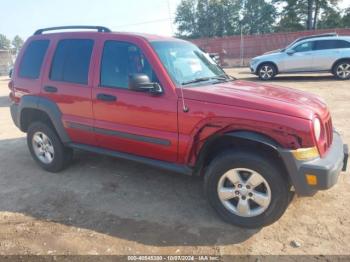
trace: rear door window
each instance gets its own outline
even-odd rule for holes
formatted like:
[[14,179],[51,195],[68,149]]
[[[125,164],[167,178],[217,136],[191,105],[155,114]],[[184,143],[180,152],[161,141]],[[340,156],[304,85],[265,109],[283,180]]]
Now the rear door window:
[[30,42],[25,51],[24,52],[20,65],[19,70],[19,76],[25,78],[35,79],[39,78],[41,69],[45,55],[49,45],[49,40],[35,40],[31,42]]
[[88,84],[88,79],[89,69],[93,47],[94,41],[90,39],[67,39],[59,41],[57,46],[51,66],[50,77],[51,80],[58,81],[74,83],[83,84]]
[[322,50],[333,49],[337,48],[337,42],[339,41],[335,40],[318,40],[320,41],[315,41],[315,50]]

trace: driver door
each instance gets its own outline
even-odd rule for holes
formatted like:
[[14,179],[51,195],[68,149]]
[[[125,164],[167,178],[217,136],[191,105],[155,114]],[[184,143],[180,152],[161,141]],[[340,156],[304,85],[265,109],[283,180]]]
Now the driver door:
[[314,42],[312,41],[309,41],[298,44],[285,52],[285,56],[284,67],[285,68],[284,72],[298,72],[311,71],[313,70],[314,50],[313,51]]
[[[177,155],[178,131],[177,122],[177,98],[165,88],[166,83],[159,81],[153,65],[148,62],[152,59],[147,58],[144,51],[140,48],[139,44],[132,39],[126,40],[107,39],[101,43],[100,61],[97,66],[95,84],[92,92],[94,121],[94,128],[98,145],[103,148],[165,161],[177,161]],[[154,82],[158,82],[163,88],[164,92],[160,95],[153,95],[147,92],[138,92],[128,89],[129,84],[128,79],[131,74],[146,74]]]

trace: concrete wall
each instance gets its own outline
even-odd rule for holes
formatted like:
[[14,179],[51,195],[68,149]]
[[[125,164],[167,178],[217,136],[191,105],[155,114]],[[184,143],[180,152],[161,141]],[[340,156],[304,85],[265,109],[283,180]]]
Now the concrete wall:
[[[326,33],[336,32],[340,35],[350,35],[350,28],[345,29],[331,29],[323,30],[307,31],[284,33],[277,33],[261,35],[249,35],[243,37],[243,57],[244,64],[246,66],[251,58],[272,50],[283,48],[296,39],[303,36]],[[241,63],[241,36],[228,36],[230,37],[194,39],[191,41],[210,53],[220,53],[221,62],[223,66],[239,66]]]

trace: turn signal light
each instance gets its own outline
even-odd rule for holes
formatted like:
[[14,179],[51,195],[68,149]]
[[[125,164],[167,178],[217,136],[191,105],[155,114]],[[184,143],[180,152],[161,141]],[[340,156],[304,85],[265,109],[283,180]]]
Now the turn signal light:
[[310,185],[317,185],[317,177],[315,175],[309,174],[304,175],[306,176],[307,183]]
[[310,160],[319,157],[319,153],[316,147],[313,147],[309,148],[303,148],[297,149],[292,151],[293,156],[298,160]]

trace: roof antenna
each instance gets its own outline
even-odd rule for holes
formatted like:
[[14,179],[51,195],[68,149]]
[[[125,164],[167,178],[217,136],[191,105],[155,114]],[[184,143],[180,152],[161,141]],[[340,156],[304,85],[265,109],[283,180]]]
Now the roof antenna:
[[182,97],[181,101],[182,99],[183,112],[187,113],[188,111],[189,113],[189,109],[188,107],[185,103],[184,95],[183,91],[183,87],[182,84],[180,88],[181,92],[181,97]]

